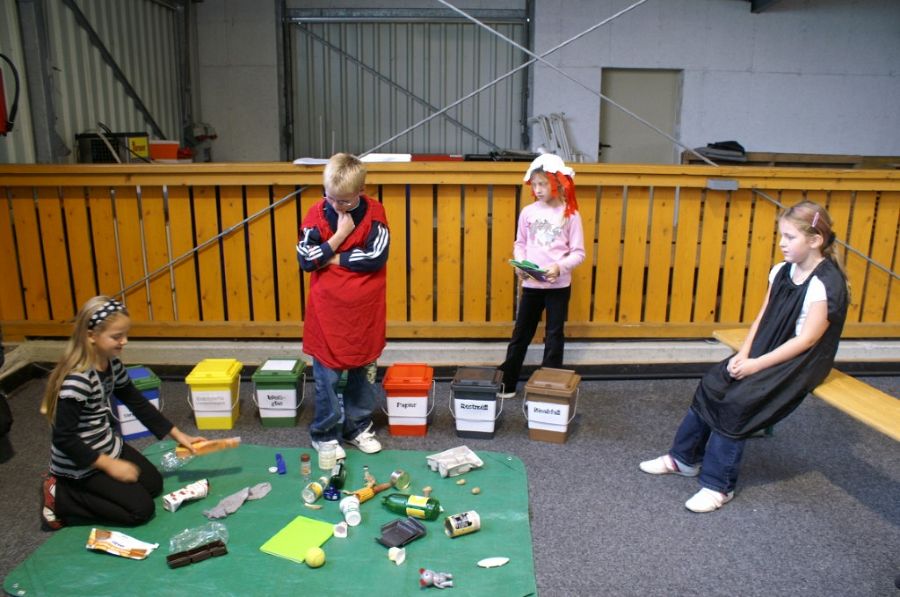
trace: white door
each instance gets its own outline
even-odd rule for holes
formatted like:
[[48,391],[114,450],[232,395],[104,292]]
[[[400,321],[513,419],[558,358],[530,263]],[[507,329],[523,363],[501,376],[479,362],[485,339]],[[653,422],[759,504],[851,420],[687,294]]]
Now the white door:
[[[601,92],[605,95],[674,138],[678,138],[678,117],[681,101],[681,71],[665,70],[604,68],[601,77]],[[606,163],[643,163],[674,164],[679,162],[681,148],[665,137],[608,102],[601,99],[600,120],[600,150],[599,161]]]

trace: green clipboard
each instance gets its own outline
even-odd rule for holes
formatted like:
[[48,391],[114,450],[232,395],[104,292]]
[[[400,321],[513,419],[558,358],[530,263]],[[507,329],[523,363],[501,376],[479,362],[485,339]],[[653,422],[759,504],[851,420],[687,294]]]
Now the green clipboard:
[[298,516],[267,541],[259,548],[262,552],[291,560],[300,563],[304,561],[307,550],[312,547],[319,547],[333,535],[333,524],[327,523],[302,516]]

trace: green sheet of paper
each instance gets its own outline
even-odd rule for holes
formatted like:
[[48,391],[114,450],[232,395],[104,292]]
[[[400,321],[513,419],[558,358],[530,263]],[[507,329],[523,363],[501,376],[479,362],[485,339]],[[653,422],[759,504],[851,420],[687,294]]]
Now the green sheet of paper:
[[297,516],[296,518],[262,545],[259,549],[266,553],[284,558],[300,563],[304,561],[307,550],[312,547],[319,547],[333,535],[333,525],[328,523],[301,516]]

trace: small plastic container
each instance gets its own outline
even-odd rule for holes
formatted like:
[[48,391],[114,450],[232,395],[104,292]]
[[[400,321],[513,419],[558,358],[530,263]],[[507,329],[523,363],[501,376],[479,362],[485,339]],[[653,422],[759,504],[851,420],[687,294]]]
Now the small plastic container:
[[255,383],[253,398],[258,407],[261,425],[268,427],[290,427],[296,425],[298,411],[303,401],[305,393],[305,361],[292,357],[268,358],[254,373],[251,379]]
[[[148,367],[140,366],[132,366],[127,368],[128,374],[136,388],[155,408],[160,409],[160,396],[161,380]],[[124,404],[114,397],[114,403],[120,431],[124,439],[129,440],[153,435],[134,415]]]
[[503,401],[497,408],[497,396],[502,386],[502,372],[495,368],[483,367],[459,367],[450,386],[451,392],[450,409],[456,421],[456,432],[458,437],[489,439],[494,437],[498,420],[502,411]]
[[197,429],[232,429],[239,415],[239,406],[240,374],[243,366],[241,362],[234,359],[205,359],[199,362],[185,379],[190,388],[189,400],[194,412]]
[[526,412],[530,439],[555,443],[566,443],[570,425],[575,416],[579,386],[581,378],[575,371],[549,368],[540,368],[534,372],[525,386],[525,394],[522,407]]
[[383,381],[390,434],[396,436],[423,436],[427,434],[428,418],[433,408],[433,400],[429,406],[429,399],[433,397],[434,389],[433,368],[425,364],[412,363],[414,364],[394,364],[388,368]]

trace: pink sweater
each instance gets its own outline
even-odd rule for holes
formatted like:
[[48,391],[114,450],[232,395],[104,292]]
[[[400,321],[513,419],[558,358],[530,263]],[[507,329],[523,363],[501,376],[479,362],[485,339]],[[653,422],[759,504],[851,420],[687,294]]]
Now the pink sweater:
[[556,262],[560,268],[560,276],[554,283],[540,282],[530,278],[523,280],[523,286],[542,289],[563,288],[571,285],[571,271],[584,260],[585,256],[582,222],[578,212],[571,215],[567,220],[562,219],[566,206],[550,207],[542,201],[535,201],[522,209],[518,219],[516,239],[514,245],[514,256],[516,260],[529,260],[544,269]]

